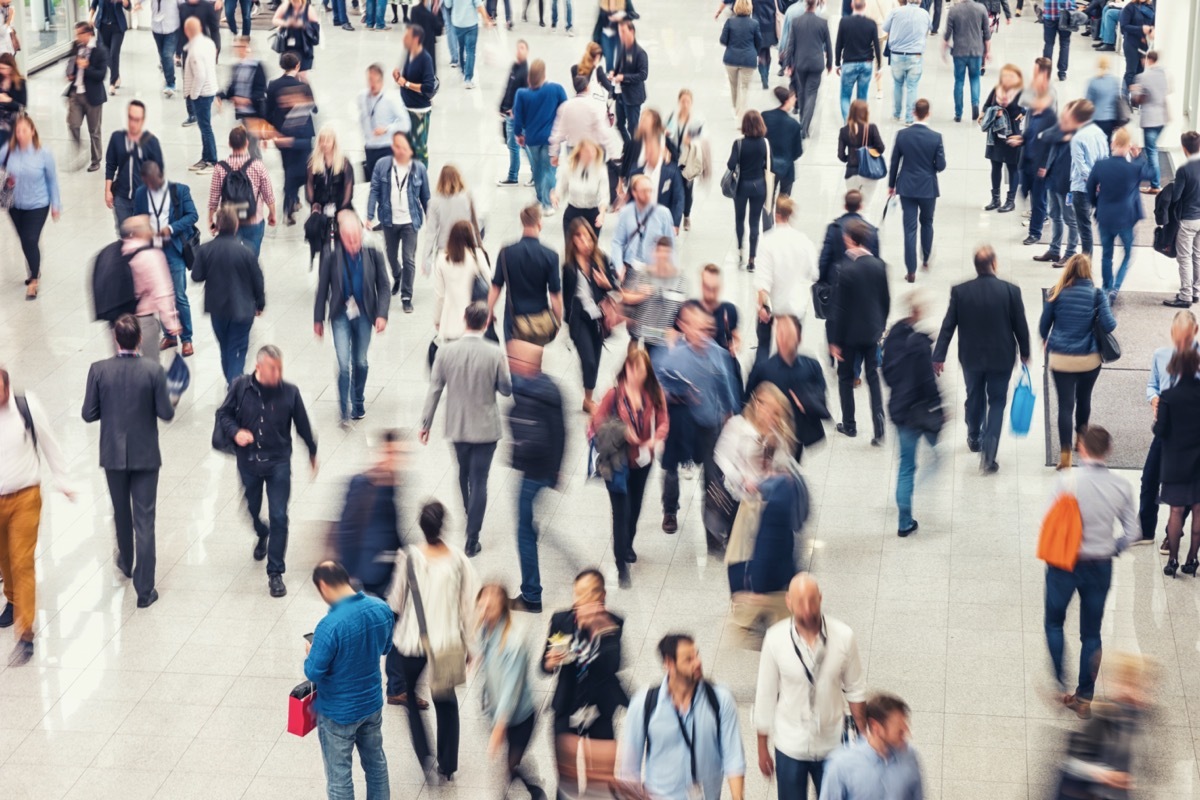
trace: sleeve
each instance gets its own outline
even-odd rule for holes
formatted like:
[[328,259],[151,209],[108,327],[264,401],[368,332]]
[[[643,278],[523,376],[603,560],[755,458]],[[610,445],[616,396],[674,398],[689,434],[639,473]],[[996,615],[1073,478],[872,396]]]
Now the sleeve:
[[95,363],[89,369],[88,375],[86,380],[85,395],[81,413],[84,422],[94,422],[100,419],[101,410],[100,405],[98,381]]
[[832,49],[828,23],[822,26],[822,42],[825,55],[826,66],[827,70],[832,70]]
[[[370,185],[367,204],[367,221],[374,221],[376,217],[376,211],[380,201],[384,188],[385,174],[387,167],[385,161],[381,160],[376,165],[372,172],[370,179]],[[384,164],[382,170],[378,165]]]
[[757,734],[766,735],[771,734],[779,693],[780,676],[779,668],[769,641],[764,640],[760,658],[753,710],[753,718]]
[[408,554],[402,549],[397,551],[393,571],[393,577],[388,596],[388,604],[397,616],[403,615],[408,589],[407,564]]
[[209,212],[213,212],[219,207],[221,192],[226,172],[225,168],[222,163],[217,163],[213,168],[210,185],[208,208]]
[[1138,514],[1138,510],[1133,498],[1131,488],[1122,482],[1119,500],[1118,517],[1124,535],[1117,540],[1117,552],[1121,553],[1131,545],[1142,539],[1141,523]]
[[744,776],[746,771],[746,762],[742,741],[736,703],[731,693],[726,689],[717,690],[721,719],[721,750],[723,773],[727,778]]
[[888,174],[888,183],[889,189],[895,189],[897,182],[903,159],[902,152],[902,141],[898,133],[895,143],[893,147]]
[[254,182],[260,196],[262,202],[269,205],[274,204],[275,200],[272,184],[264,164],[260,161],[256,161],[252,168],[254,175]]
[[732,170],[738,167],[741,138],[737,138],[731,146],[730,156],[727,160],[727,169]]
[[869,127],[870,144],[882,155],[886,150],[886,145],[880,132],[877,126],[872,123]]
[[937,172],[941,172],[945,170],[947,165],[945,154],[944,141],[939,133],[935,160],[935,169]]
[[26,393],[25,397],[34,428],[37,433],[37,448],[44,456],[57,486],[61,489],[67,487],[69,477],[67,469],[68,464],[54,434],[54,429],[40,402],[31,394]]
[[497,348],[496,358],[497,362],[496,392],[505,397],[511,397],[512,393],[512,389],[511,378],[506,358],[502,352]]
[[1152,430],[1155,436],[1161,439],[1165,439],[1171,431],[1171,419],[1170,402],[1160,396],[1160,401]]
[[1045,304],[1040,317],[1039,326],[1039,332],[1042,339],[1046,340],[1050,334],[1054,321],[1056,301],[1052,300]]
[[865,702],[868,696],[866,675],[862,665],[856,638],[852,633],[847,648],[846,658],[841,680],[843,695],[848,703],[856,703]]
[[311,647],[304,663],[304,671],[306,679],[316,682],[330,674],[332,663],[337,651],[336,643],[332,639],[331,634],[327,633],[328,626],[318,624],[315,631]]
[[[190,190],[186,184],[179,184],[179,191],[178,195],[182,209],[182,215],[169,226],[173,236],[181,234],[198,223],[199,215],[191,196]],[[143,190],[139,189],[140,196],[147,196]]]
[[118,166],[118,155],[116,141],[115,137],[110,137],[105,153],[105,177],[106,181],[112,181],[115,177]]
[[430,382],[425,405],[422,414],[421,430],[426,431],[430,430],[441,395],[445,387],[445,379],[443,367],[443,358],[435,358],[431,369]]
[[1099,191],[1099,179],[1100,177],[1098,169],[1093,169],[1090,173],[1088,177],[1085,190],[1094,208],[1097,203]]
[[377,299],[376,318],[389,319],[389,314],[391,298],[391,282],[384,254],[372,246],[371,248],[364,248],[365,257],[371,258],[375,265],[375,274]]
[[1152,357],[1150,376],[1147,383],[1146,396],[1148,402],[1161,395],[1162,389],[1162,375],[1160,369],[1160,360],[1156,357]]
[[933,361],[937,363],[945,363],[949,345],[957,326],[957,292],[952,290],[947,311],[942,323],[933,354]]
[[1016,338],[1020,357],[1023,361],[1031,358],[1031,351],[1029,330],[1020,288],[1014,284],[1010,289],[1013,294],[1013,300],[1010,311],[1011,317],[1011,322]]
[[462,578],[459,605],[460,633],[465,647],[470,650],[476,625],[476,598],[479,592],[480,584],[477,572],[464,553],[457,553],[462,573]]
[[[636,693],[628,707],[622,735],[619,739],[615,774],[618,779],[638,784],[642,783],[642,766],[645,750],[645,717],[644,710],[647,691],[643,690]],[[738,747],[740,752],[740,741]]]
[[294,389],[295,394],[292,412],[293,423],[297,433],[307,446],[310,458],[315,458],[317,454],[317,444],[303,400],[298,389]]
[[1099,301],[1099,314],[1101,326],[1106,332],[1110,333],[1115,330],[1117,326],[1117,322],[1112,312],[1106,292],[1100,291],[1097,296]]
[[610,195],[610,183],[607,169],[599,169],[599,180],[596,199],[598,207],[602,213],[608,208]]
[[725,21],[719,36],[719,44],[728,46],[730,18]]
[[59,183],[57,179],[56,167],[53,155],[47,150],[43,150],[44,157],[43,166],[43,172],[47,187],[52,211],[61,213],[62,208],[62,202]]
[[840,68],[842,63],[843,43],[843,29],[841,25],[839,25],[834,47],[834,55],[835,65]]
[[331,279],[332,266],[331,262],[337,258],[337,248],[324,250],[319,260],[318,271],[318,280],[315,292],[313,318],[314,323],[323,323],[326,318],[326,312]]

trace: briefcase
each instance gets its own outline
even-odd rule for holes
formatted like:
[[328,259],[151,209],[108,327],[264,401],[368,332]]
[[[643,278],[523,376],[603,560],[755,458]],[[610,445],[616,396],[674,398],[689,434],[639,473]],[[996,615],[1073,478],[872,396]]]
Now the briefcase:
[[309,681],[305,681],[294,688],[289,695],[288,704],[288,716],[287,731],[294,735],[304,737],[316,727],[316,714],[313,706],[316,696],[315,686]]

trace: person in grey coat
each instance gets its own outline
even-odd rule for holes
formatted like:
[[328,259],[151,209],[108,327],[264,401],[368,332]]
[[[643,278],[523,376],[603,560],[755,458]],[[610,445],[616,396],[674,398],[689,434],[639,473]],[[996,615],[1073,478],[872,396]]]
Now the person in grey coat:
[[1144,149],[1152,174],[1149,189],[1143,188],[1142,193],[1157,194],[1161,191],[1161,169],[1158,146],[1158,139],[1168,119],[1167,101],[1168,85],[1166,73],[1159,64],[1159,54],[1152,50],[1145,57],[1146,69],[1137,76],[1137,81],[1130,89],[1131,98],[1137,103],[1139,111],[1139,123],[1143,131]]
[[828,21],[816,13],[817,0],[804,0],[806,11],[793,20],[780,45],[780,60],[791,79],[791,84],[796,97],[796,112],[800,119],[804,138],[808,137],[822,75],[822,71],[833,72],[832,46]]
[[432,423],[443,391],[447,390],[448,403],[444,435],[453,443],[459,466],[459,482],[467,517],[465,553],[472,557],[480,552],[479,535],[486,509],[488,476],[495,449],[502,432],[496,395],[511,396],[512,386],[506,358],[497,344],[483,338],[483,334],[489,315],[486,303],[481,301],[470,304],[465,312],[466,334],[440,348],[433,364],[428,394],[423,412],[419,437],[422,444],[427,444]]
[[113,325],[117,352],[115,356],[92,364],[87,379],[82,415],[84,422],[100,421],[100,466],[104,469],[113,505],[117,547],[116,565],[125,576],[132,578],[139,608],[147,608],[159,598],[154,588],[156,560],[155,539],[156,495],[161,458],[158,441],[157,419],[170,421],[176,412],[169,398],[165,372],[156,360],[142,358],[140,354],[141,332],[138,320],[132,314],[123,314]]

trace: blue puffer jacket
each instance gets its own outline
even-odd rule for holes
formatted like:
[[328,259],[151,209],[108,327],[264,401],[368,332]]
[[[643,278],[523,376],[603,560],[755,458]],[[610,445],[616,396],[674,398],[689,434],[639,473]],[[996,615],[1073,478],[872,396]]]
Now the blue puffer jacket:
[[1098,346],[1093,333],[1092,323],[1097,305],[1101,327],[1107,332],[1112,332],[1118,325],[1104,293],[1097,291],[1091,279],[1080,279],[1065,289],[1054,299],[1045,303],[1039,326],[1041,337],[1048,341],[1049,352],[1067,355],[1086,355],[1098,352]]
[[758,64],[758,51],[762,46],[762,37],[758,22],[751,16],[732,16],[725,23],[720,36],[720,43],[725,46],[723,61],[726,66],[753,68]]

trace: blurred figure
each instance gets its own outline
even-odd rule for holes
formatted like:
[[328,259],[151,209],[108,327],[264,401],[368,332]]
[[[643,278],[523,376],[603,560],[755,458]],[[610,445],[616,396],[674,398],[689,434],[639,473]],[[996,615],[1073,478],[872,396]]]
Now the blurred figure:
[[161,164],[148,160],[141,164],[141,185],[133,193],[133,213],[139,215],[145,215],[154,233],[152,241],[165,258],[174,288],[174,297],[180,330],[179,340],[172,336],[164,336],[159,345],[161,349],[170,349],[182,342],[181,353],[184,357],[194,354],[191,308],[187,292],[188,266],[184,249],[198,244],[199,232],[196,226],[199,216],[187,184],[168,181],[163,176]]
[[827,389],[823,371],[819,363],[811,357],[798,354],[801,338],[801,323],[795,316],[787,315],[775,317],[776,353],[754,366],[747,381],[746,398],[750,397],[762,383],[770,383],[780,390],[787,399],[792,413],[794,437],[792,455],[798,462],[805,447],[814,445],[825,437],[823,420],[830,418],[827,400]]
[[582,410],[589,415],[595,411],[593,395],[597,380],[602,350],[606,333],[602,305],[609,292],[619,285],[615,269],[607,255],[600,249],[595,232],[586,219],[579,219],[571,222],[565,243],[562,276],[565,315],[564,320],[581,365],[584,394]]
[[306,187],[309,162],[316,134],[313,118],[316,108],[311,88],[300,76],[301,60],[295,52],[284,52],[279,62],[284,74],[268,83],[266,93],[266,118],[275,131],[271,140],[279,151],[283,169],[283,212],[289,225],[296,225],[296,212],[301,208],[300,191]]
[[[491,263],[479,244],[473,224],[469,221],[458,221],[450,230],[444,248],[437,253],[434,269],[434,282],[435,298],[433,319],[437,333],[435,344],[443,345],[461,338],[466,333],[465,311],[476,297],[477,289],[482,283],[490,286],[492,275]],[[432,355],[429,363],[432,368]]]
[[863,712],[866,722],[865,730],[854,744],[835,750],[825,764],[819,800],[892,800],[924,797],[920,765],[915,753],[908,743],[910,710],[906,703],[895,695],[877,694],[867,699]]
[[1145,55],[1145,71],[1138,75],[1136,81],[1129,89],[1131,100],[1136,101],[1138,108],[1138,123],[1142,129],[1144,148],[1152,174],[1149,187],[1140,189],[1143,193],[1155,195],[1161,191],[1161,165],[1159,156],[1158,139],[1168,119],[1167,96],[1170,92],[1166,72],[1159,64],[1159,54],[1152,50]]
[[673,240],[665,236],[658,239],[652,253],[652,263],[626,273],[622,299],[629,312],[627,325],[632,343],[640,339],[652,361],[656,361],[666,352],[668,345],[668,332],[673,330],[686,296],[686,279],[675,263],[673,249]]
[[[435,189],[428,202],[425,226],[425,252],[421,260],[423,274],[428,275],[446,248],[454,227],[463,221],[468,224],[477,247],[481,236],[472,197],[459,170],[454,165],[448,164],[441,169]],[[405,304],[406,313],[412,313],[411,301]]]
[[808,312],[812,284],[818,280],[818,263],[816,250],[811,240],[791,223],[796,206],[787,192],[774,203],[774,225],[762,238],[754,281],[757,300],[757,314],[755,367],[767,361],[771,353],[772,327],[776,316],[792,315],[802,320]]
[[[1131,261],[1134,242],[1134,227],[1145,215],[1139,188],[1143,180],[1149,180],[1154,176],[1148,163],[1133,146],[1128,127],[1120,127],[1111,136],[1111,156],[1097,161],[1087,181],[1087,192],[1095,212],[1101,248],[1102,289],[1107,293],[1110,305],[1115,303]],[[1113,267],[1116,238],[1120,238],[1124,251],[1123,259],[1114,276]]]
[[[152,217],[148,215],[136,215],[127,219],[122,225],[121,257],[127,261],[133,280],[133,286],[137,301],[135,313],[141,331],[140,354],[158,363],[160,356],[159,330],[165,330],[167,338],[174,339],[181,334],[182,328],[176,307],[175,290],[164,251],[152,247],[158,232],[152,227]],[[101,251],[98,260],[105,257],[105,251]]]

